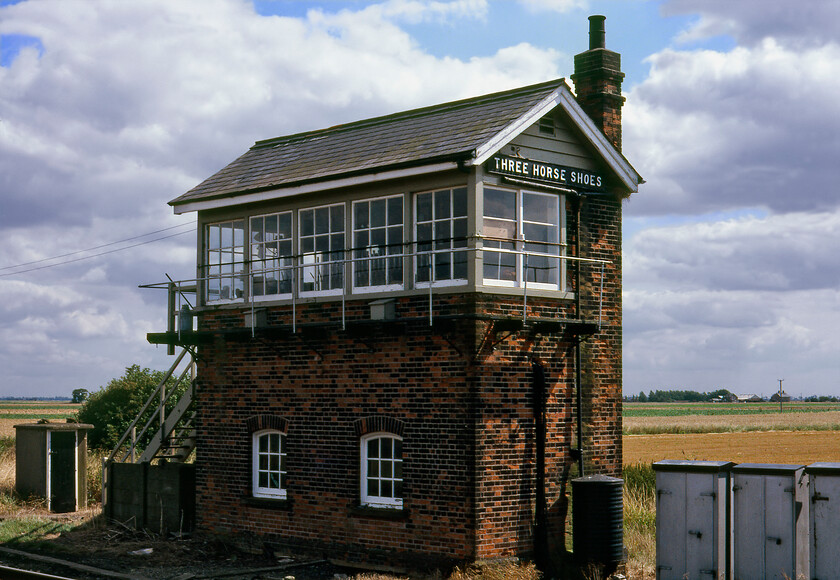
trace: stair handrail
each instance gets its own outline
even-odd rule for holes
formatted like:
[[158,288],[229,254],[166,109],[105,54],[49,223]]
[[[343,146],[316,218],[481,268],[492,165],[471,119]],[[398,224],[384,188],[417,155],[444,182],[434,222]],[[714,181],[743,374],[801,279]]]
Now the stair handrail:
[[[180,384],[187,372],[193,369],[195,364],[194,356],[189,349],[184,348],[166,373],[122,436],[110,454],[102,463],[107,464],[112,463],[125,442],[131,435],[143,415],[149,408],[154,400],[165,386],[167,381],[171,378],[188,352],[192,360],[185,370],[181,374],[176,383]],[[121,457],[120,462],[124,461],[127,456],[136,448],[136,444],[140,437],[135,436],[128,449],[125,454]],[[157,414],[153,414],[150,420],[143,429],[140,434],[141,437],[145,432],[152,420]],[[159,403],[162,409],[170,397],[167,397]],[[172,389],[169,396],[176,391]]]
[[[142,428],[139,433],[133,436],[132,444],[120,459],[120,462],[125,461],[126,457],[130,455],[132,451],[136,451],[137,444],[142,438],[156,419],[160,419],[160,426],[161,432],[160,437],[162,443],[168,434],[163,432],[166,420],[166,416],[163,411],[158,413],[152,413],[146,423]],[[175,388],[171,389],[168,394],[161,401],[159,405],[161,410],[165,409],[165,406],[176,392],[176,388],[184,379],[186,373],[190,371],[189,365],[180,375],[175,383]],[[140,418],[146,409],[141,410],[136,419]],[[156,392],[157,393],[163,385],[162,383]]]

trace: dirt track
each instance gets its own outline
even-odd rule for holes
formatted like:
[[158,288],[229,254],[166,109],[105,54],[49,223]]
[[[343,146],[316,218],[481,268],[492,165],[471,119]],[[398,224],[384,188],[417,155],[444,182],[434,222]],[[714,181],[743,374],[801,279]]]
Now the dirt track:
[[625,465],[640,462],[647,463],[665,459],[709,460],[730,461],[738,463],[776,463],[805,465],[819,461],[840,462],[840,433],[833,431],[770,431],[766,432],[742,432],[694,434],[627,435],[623,437]]

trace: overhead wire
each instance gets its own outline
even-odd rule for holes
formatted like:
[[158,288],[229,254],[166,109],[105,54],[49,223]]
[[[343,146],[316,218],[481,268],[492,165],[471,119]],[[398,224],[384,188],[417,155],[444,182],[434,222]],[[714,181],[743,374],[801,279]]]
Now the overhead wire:
[[[59,262],[0,274],[0,278],[51,268],[115,253],[193,232],[197,229],[192,227],[188,230],[182,231],[110,250]],[[86,249],[51,257],[4,267],[0,267],[0,271],[25,267],[31,265],[60,259],[136,240],[155,234],[185,226],[194,226],[193,222],[156,230],[140,235]]]

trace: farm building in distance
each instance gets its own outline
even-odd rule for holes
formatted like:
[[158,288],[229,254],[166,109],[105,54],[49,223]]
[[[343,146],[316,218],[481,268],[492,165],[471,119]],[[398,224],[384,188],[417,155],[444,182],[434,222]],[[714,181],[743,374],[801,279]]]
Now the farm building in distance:
[[544,553],[550,544],[563,549],[568,481],[579,473],[617,475],[621,472],[622,314],[622,201],[638,189],[641,178],[621,154],[621,74],[619,55],[603,48],[603,17],[592,17],[591,49],[575,57],[575,96],[564,79],[260,142],[235,161],[171,203],[177,214],[197,212],[197,283],[170,286],[177,291],[195,290],[197,330],[193,330],[185,309],[181,329],[149,336],[151,341],[188,347],[198,354],[194,396],[196,455],[196,527],[204,532],[253,535],[283,548],[320,552],[343,561],[429,566]]

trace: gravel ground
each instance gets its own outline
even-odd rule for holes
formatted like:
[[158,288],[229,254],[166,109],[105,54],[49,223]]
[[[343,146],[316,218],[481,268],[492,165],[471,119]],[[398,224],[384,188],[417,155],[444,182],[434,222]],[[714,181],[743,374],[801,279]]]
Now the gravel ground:
[[282,580],[292,576],[296,580],[330,580],[336,578],[352,578],[356,571],[337,567],[325,561],[265,553],[246,545],[238,546],[212,540],[190,537],[179,539],[171,538],[167,539],[119,527],[104,527],[88,524],[70,531],[33,543],[9,542],[0,549],[0,564],[82,580],[92,579],[127,578],[158,580],[195,580],[216,578],[230,580]]

